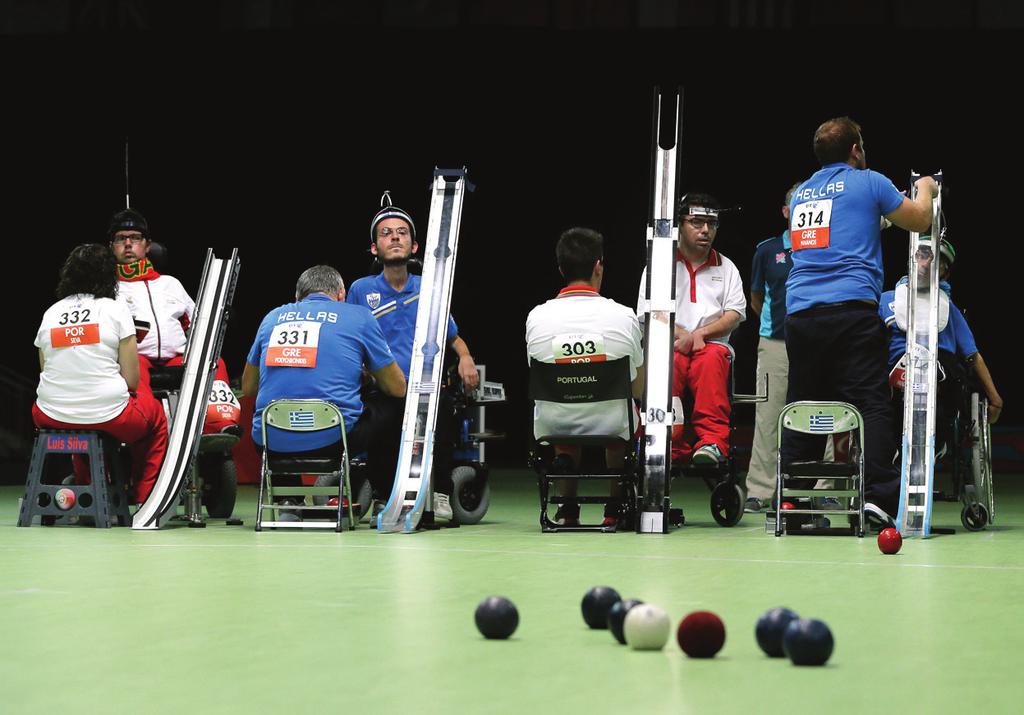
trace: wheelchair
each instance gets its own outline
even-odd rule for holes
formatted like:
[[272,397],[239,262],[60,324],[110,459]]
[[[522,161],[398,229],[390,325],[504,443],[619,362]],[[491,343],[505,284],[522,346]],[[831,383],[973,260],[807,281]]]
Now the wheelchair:
[[[240,437],[240,431],[201,435],[198,450],[191,466],[191,476],[181,494],[185,511],[183,518],[188,520],[190,526],[203,526],[202,507],[206,508],[208,516],[213,519],[226,519],[231,525],[238,525],[242,522],[232,518],[237,495],[237,474],[232,452]],[[168,431],[172,427],[184,370],[183,366],[154,366],[150,369],[150,385],[155,398],[163,405],[168,421]],[[237,407],[237,398],[233,394],[216,396],[218,400],[234,401]],[[215,402],[215,396],[211,394],[210,401]]]
[[[467,393],[457,370],[457,364],[453,361],[446,368],[438,405],[434,463],[434,492],[448,493],[452,515],[448,526],[475,525],[483,519],[490,506],[490,468],[486,461],[486,442],[504,440],[505,434],[486,427],[486,407],[505,403],[504,385],[486,380],[486,365],[477,365],[481,383],[475,395]],[[375,500],[370,481],[366,453],[359,453],[351,459],[352,483],[354,487],[356,520],[370,519]],[[424,525],[428,526],[432,523],[427,519]]]
[[[768,401],[768,376],[765,375],[765,394],[740,394],[735,392],[735,354],[731,346],[727,345],[729,366],[728,383],[728,393],[731,406],[729,424],[730,441],[728,455],[716,464],[708,465],[696,465],[673,460],[671,477],[694,478],[703,480],[710,491],[710,511],[715,522],[724,527],[736,526],[743,518],[745,502],[745,489],[737,475],[736,460],[736,435],[735,406],[742,404],[752,404]],[[674,410],[681,410],[683,415],[692,413],[693,405],[692,396],[686,395],[683,400],[674,397]],[[676,525],[682,525],[686,519],[679,513]],[[677,415],[675,419],[680,420],[681,415]],[[682,421],[685,430],[685,420]]]
[[[935,490],[934,500],[961,503],[961,523],[967,531],[979,531],[994,522],[995,510],[993,483],[991,427],[988,421],[988,401],[964,361],[948,351],[939,350],[940,375],[936,421],[936,464],[944,463],[951,476],[951,491]],[[894,422],[902,445],[903,413],[903,391],[893,384]]]

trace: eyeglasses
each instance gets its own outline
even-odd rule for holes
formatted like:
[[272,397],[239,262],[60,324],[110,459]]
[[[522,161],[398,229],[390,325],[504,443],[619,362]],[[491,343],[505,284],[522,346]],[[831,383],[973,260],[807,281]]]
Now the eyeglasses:
[[394,231],[398,236],[403,238],[409,236],[409,229],[404,227],[400,227],[396,229],[392,229],[388,227],[383,227],[378,230],[377,235],[378,238],[388,238]]
[[126,243],[130,243],[133,245],[139,245],[146,241],[145,236],[130,236],[126,237],[116,237],[112,239],[111,243],[118,246],[122,246]]
[[706,226],[711,230],[716,230],[719,226],[719,219],[700,218],[692,217],[684,220],[692,227],[696,229],[699,229]]

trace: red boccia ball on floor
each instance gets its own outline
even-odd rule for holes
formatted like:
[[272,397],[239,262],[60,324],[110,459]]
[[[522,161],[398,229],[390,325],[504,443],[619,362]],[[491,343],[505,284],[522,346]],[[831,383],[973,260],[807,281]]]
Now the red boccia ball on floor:
[[894,528],[890,527],[882,530],[877,537],[877,542],[879,550],[884,554],[895,554],[900,551],[902,544],[902,537],[899,531]]
[[691,658],[712,658],[720,651],[724,644],[726,636],[724,622],[715,614],[708,611],[697,611],[689,614],[680,622],[677,632],[677,640],[680,647]]

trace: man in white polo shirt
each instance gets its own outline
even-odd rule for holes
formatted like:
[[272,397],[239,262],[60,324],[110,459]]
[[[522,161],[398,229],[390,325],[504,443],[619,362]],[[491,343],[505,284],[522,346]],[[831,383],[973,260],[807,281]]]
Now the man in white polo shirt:
[[[556,259],[566,284],[556,297],[534,308],[529,314],[526,325],[528,359],[552,363],[565,356],[562,345],[579,343],[591,358],[610,360],[628,357],[634,397],[642,396],[644,375],[638,368],[644,363],[639,322],[631,309],[599,295],[604,272],[603,255],[603,238],[600,233],[587,228],[572,228],[562,234],[556,246]],[[601,435],[630,440],[628,418],[619,401],[600,402],[584,405],[568,405],[538,401],[535,407],[534,436],[553,434],[596,436]],[[622,466],[624,454],[620,444],[606,448],[606,463],[611,469]],[[579,464],[579,448],[555,445],[556,458]],[[567,526],[578,523],[578,507],[564,507],[555,518]],[[559,492],[564,496],[571,496],[576,482],[562,481]],[[614,524],[617,515],[605,512],[605,525]]]
[[[730,260],[713,249],[719,223],[720,202],[708,194],[689,193],[680,200],[679,243],[676,268],[676,297],[674,358],[672,392],[674,397],[680,397],[687,391],[693,396],[693,409],[689,419],[697,438],[692,448],[679,435],[673,441],[673,461],[690,456],[693,465],[715,465],[727,455],[729,447],[729,424],[731,407],[728,391],[729,366],[731,355],[728,337],[745,317],[746,301],[739,272]],[[641,277],[638,315],[643,313],[645,275]]]

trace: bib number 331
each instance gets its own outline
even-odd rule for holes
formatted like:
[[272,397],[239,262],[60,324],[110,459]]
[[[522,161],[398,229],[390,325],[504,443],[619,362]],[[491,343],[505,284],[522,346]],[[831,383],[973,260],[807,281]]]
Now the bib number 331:
[[268,346],[265,364],[269,366],[311,368],[316,367],[317,353],[321,324],[313,321],[299,321],[279,324],[273,328]]
[[828,248],[830,239],[830,224],[833,200],[829,199],[802,202],[795,206],[791,218],[790,233],[793,251],[815,248]]

